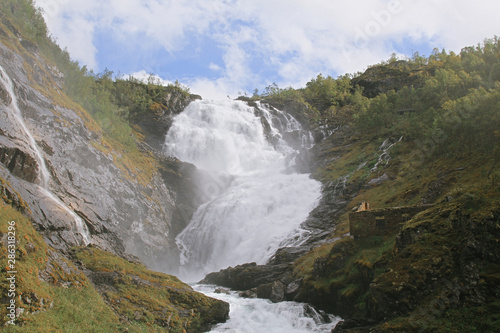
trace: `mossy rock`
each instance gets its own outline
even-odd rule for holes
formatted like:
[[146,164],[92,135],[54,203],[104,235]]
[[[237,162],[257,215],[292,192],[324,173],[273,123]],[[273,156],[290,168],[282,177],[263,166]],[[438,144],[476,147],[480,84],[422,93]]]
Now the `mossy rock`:
[[4,297],[0,311],[0,324],[5,332],[166,332],[198,332],[206,330],[213,324],[227,320],[230,305],[196,292],[189,286],[172,276],[147,270],[142,264],[132,263],[96,248],[76,248],[71,251],[73,259],[77,260],[77,265],[63,255],[46,244],[42,237],[33,227],[30,220],[16,209],[0,200],[0,253],[3,260],[0,269],[0,292],[6,296],[9,290],[7,280],[11,271],[7,261],[9,222],[15,220],[16,258],[15,266],[16,276],[16,292],[15,299],[18,310],[14,325],[4,326],[8,320],[6,302],[10,300]]

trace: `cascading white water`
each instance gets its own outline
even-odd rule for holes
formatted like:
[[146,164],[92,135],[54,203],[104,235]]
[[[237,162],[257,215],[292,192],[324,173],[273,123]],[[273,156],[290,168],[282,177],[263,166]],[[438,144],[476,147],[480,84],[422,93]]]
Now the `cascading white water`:
[[371,172],[375,172],[380,164],[385,161],[385,165],[387,165],[391,158],[389,154],[390,149],[404,138],[401,136],[398,141],[394,142],[395,143],[390,143],[390,139],[386,139],[382,144],[378,150],[382,150],[382,153],[380,154],[378,159],[375,165],[372,167]]
[[[239,101],[197,101],[190,104],[174,121],[166,137],[166,153],[191,163],[213,175],[201,188],[206,189],[208,201],[198,208],[189,224],[177,238],[177,243],[181,253],[181,277],[192,282],[201,278],[207,273],[246,262],[265,263],[285,239],[290,239],[301,234],[300,225],[315,206],[320,195],[320,183],[312,179],[308,175],[294,173],[290,155],[296,151],[280,138],[280,131],[300,131],[300,124],[289,115],[280,114],[279,120],[262,106],[260,115],[256,115],[255,109]],[[261,117],[265,117],[270,125],[270,133],[277,141],[272,146],[266,138]],[[213,179],[225,179],[224,187]]]
[[272,303],[270,300],[250,298],[239,298],[236,292],[220,293],[214,293],[214,286],[204,285],[195,285],[194,289],[211,297],[220,299],[229,303],[231,311],[229,320],[212,328],[210,332],[261,332],[284,333],[331,332],[332,330],[341,319],[337,316],[321,313],[306,304],[294,302],[288,302]]
[[84,245],[89,245],[91,237],[86,226],[81,218],[70,209],[58,198],[50,191],[50,174],[40,150],[31,132],[27,127],[25,123],[18,105],[17,98],[14,92],[14,86],[12,81],[1,65],[0,67],[0,82],[5,89],[11,100],[10,105],[7,105],[5,109],[7,112],[5,115],[8,120],[10,117],[10,122],[20,127],[24,135],[23,139],[27,140],[27,148],[30,149],[39,167],[38,179],[39,179],[40,190],[42,194],[52,200],[58,207],[71,216],[75,223],[76,232],[82,236]]

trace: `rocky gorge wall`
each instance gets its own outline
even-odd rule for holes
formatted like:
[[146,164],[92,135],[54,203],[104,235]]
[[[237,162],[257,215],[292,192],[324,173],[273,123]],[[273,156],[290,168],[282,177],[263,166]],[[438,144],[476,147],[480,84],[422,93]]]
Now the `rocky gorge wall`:
[[[164,271],[177,264],[176,247],[174,241],[176,235],[173,231],[182,229],[194,207],[184,202],[184,211],[179,211],[179,194],[165,180],[165,161],[157,156],[149,160],[150,164],[143,169],[134,164],[125,154],[108,143],[100,129],[83,109],[70,101],[59,89],[58,83],[62,74],[54,67],[47,64],[35,49],[28,53],[20,44],[18,53],[0,42],[0,64],[13,84],[14,96],[10,96],[6,86],[0,86],[0,111],[0,176],[4,193],[8,194],[14,201],[19,201],[18,195],[27,203],[26,210],[49,245],[64,251],[75,245],[84,245],[85,241],[78,231],[72,211],[82,220],[89,234],[89,241],[103,249],[120,255],[131,254],[138,257],[151,268]],[[26,135],[16,119],[7,115],[15,98],[27,130],[33,137],[42,159],[50,173],[46,191],[42,187],[40,176],[42,168],[33,148],[27,141]],[[181,101],[173,95],[171,102],[181,110],[189,101]],[[148,146],[149,154],[156,150]],[[54,200],[60,201],[63,205],[57,204]],[[154,144],[154,139],[148,143]]]
[[[158,271],[174,273],[180,259],[174,238],[188,223],[197,204],[197,194],[190,178],[197,175],[194,166],[163,155],[161,151],[164,137],[174,115],[182,111],[196,96],[190,95],[178,87],[164,87],[160,107],[137,120],[128,142],[103,131],[94,111],[93,117],[64,93],[72,74],[96,84],[96,77],[85,76],[78,65],[70,71],[59,70],[54,62],[63,68],[72,61],[57,61],[57,56],[65,55],[50,38],[39,40],[23,38],[22,23],[30,14],[35,15],[34,22],[44,26],[31,2],[20,0],[1,4],[0,19],[0,257],[4,259],[0,271],[0,327],[7,332],[91,331],[100,332],[201,332],[228,319],[229,304],[203,295],[173,276]],[[87,98],[95,98],[100,103],[98,96],[87,94]],[[144,83],[132,82],[143,89]]]

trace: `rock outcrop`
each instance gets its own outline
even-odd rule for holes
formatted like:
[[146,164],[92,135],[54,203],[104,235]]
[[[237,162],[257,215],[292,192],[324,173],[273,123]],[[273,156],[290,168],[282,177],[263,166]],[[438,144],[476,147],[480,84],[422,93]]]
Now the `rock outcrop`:
[[[73,332],[81,330],[98,332],[102,331],[125,332],[129,331],[180,332],[203,332],[209,330],[212,325],[228,320],[229,304],[206,296],[196,292],[189,286],[173,276],[149,270],[135,258],[124,259],[93,246],[72,248],[64,254],[48,245],[34,228],[29,219],[11,206],[0,200],[0,214],[2,219],[15,222],[10,224],[4,223],[0,224],[0,254],[6,259],[13,230],[19,236],[16,242],[17,261],[11,263],[15,269],[15,273],[1,268],[0,278],[11,283],[16,296],[2,288],[2,305],[0,309],[0,327],[10,326],[5,322],[12,320],[19,329],[28,332],[45,332],[54,331]],[[9,298],[15,301],[15,314],[11,314],[4,301]]]
[[79,263],[80,267],[104,299],[120,317],[123,322],[137,322],[157,325],[171,331],[183,329],[189,332],[199,332],[206,331],[212,325],[226,321],[229,317],[229,304],[225,302],[208,297],[196,292],[188,285],[182,282],[175,277],[165,274],[149,271],[141,263],[128,262],[96,248],[88,247],[71,249],[70,256]]
[[[195,204],[185,204],[191,209],[179,211],[179,195],[165,180],[158,167],[149,165],[144,169],[131,162],[131,158],[111,146],[90,117],[78,106],[68,101],[61,91],[53,90],[62,75],[52,66],[48,65],[38,53],[17,53],[0,42],[0,64],[13,83],[14,96],[10,96],[5,87],[1,87],[0,112],[0,177],[25,200],[32,218],[48,243],[56,249],[65,250],[72,246],[84,244],[84,240],[77,229],[73,212],[81,219],[89,233],[90,242],[102,248],[117,254],[129,253],[137,256],[148,266],[157,270],[172,271],[178,264],[177,249],[174,242],[175,230],[181,230],[189,220],[189,215],[195,208]],[[40,179],[41,165],[18,120],[8,114],[14,98],[26,127],[33,137],[42,160],[49,172],[47,187],[43,189]],[[140,124],[156,136],[146,136],[156,152],[160,145],[160,138],[168,128],[168,118],[163,126],[157,119],[145,120]],[[181,101],[173,95],[165,97],[176,112],[189,101]]]
[[[407,61],[401,60],[390,62],[390,63],[372,67],[367,69],[362,75],[353,79],[352,85],[354,86],[358,85],[363,88],[363,95],[367,97],[372,98],[380,94],[409,85],[419,86],[421,83],[410,74],[410,65]],[[416,72],[419,70],[415,70],[412,72]]]

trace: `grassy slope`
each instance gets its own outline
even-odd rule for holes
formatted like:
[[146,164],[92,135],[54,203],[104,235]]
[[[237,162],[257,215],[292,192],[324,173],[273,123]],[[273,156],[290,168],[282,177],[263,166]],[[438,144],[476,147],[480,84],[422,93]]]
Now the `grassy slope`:
[[[461,332],[465,330],[472,332],[498,331],[500,324],[496,309],[500,303],[494,296],[476,304],[467,298],[467,293],[474,288],[462,288],[459,301],[446,303],[442,294],[457,288],[438,285],[450,281],[460,284],[473,283],[464,276],[462,258],[466,254],[468,242],[487,242],[492,246],[482,252],[476,249],[473,255],[477,265],[480,283],[479,292],[485,293],[486,288],[498,288],[497,259],[500,236],[497,232],[500,212],[500,184],[494,182],[500,175],[498,168],[488,175],[493,163],[493,156],[485,154],[466,154],[459,158],[445,154],[431,160],[414,160],[414,143],[403,139],[390,152],[392,159],[373,173],[369,171],[376,162],[379,154],[378,147],[385,138],[378,138],[372,133],[363,133],[351,138],[341,146],[326,149],[325,156],[341,155],[317,171],[316,176],[324,180],[335,180],[350,173],[347,185],[363,184],[386,173],[391,179],[377,186],[364,186],[349,203],[346,211],[336,222],[332,238],[341,238],[336,242],[317,247],[295,263],[295,275],[303,278],[307,289],[317,296],[308,299],[348,317],[365,317],[381,320],[384,312],[388,318],[396,318],[379,327],[382,331],[410,331],[423,328],[431,330]],[[396,234],[372,238],[359,243],[346,236],[348,229],[348,213],[361,202],[367,200],[375,208],[381,208],[419,204],[423,202],[436,203],[435,207],[416,216],[401,227],[409,234],[413,231],[419,235],[406,247],[396,244]],[[433,299],[442,299],[438,303],[439,311],[430,310]],[[326,262],[326,269],[319,273],[316,267],[319,262]],[[386,307],[385,302],[391,303],[391,299],[399,304]],[[365,162],[365,166],[357,168]]]
[[[16,305],[26,310],[16,321],[17,326],[8,326],[5,331],[10,332],[25,331],[52,332],[61,331],[86,332],[90,329],[99,332],[113,332],[118,330],[120,326],[118,318],[104,302],[85,275],[66,259],[59,256],[56,251],[47,246],[43,239],[33,228],[29,219],[9,205],[0,200],[0,235],[7,235],[8,221],[15,221],[17,245],[16,277],[17,281],[16,296]],[[7,288],[7,267],[5,242],[0,249],[2,253],[2,263],[0,273],[3,300],[5,300]],[[0,309],[0,324],[4,324],[7,319],[5,302]]]
[[15,221],[17,259],[15,264],[17,284],[16,289],[16,306],[25,310],[16,321],[16,326],[7,325],[5,332],[116,332],[120,331],[139,332],[192,332],[201,330],[209,323],[219,320],[226,309],[224,304],[193,291],[191,287],[181,282],[175,277],[147,270],[143,265],[130,262],[95,248],[75,248],[72,252],[73,259],[82,267],[76,267],[73,263],[48,246],[24,215],[3,201],[0,201],[0,237],[4,239],[0,248],[2,261],[0,272],[0,283],[3,297],[0,309],[0,327],[7,322],[8,282],[7,251],[8,221]]
[[209,323],[214,323],[220,320],[220,315],[224,312],[225,304],[193,291],[192,288],[173,276],[148,270],[142,265],[138,263],[132,263],[95,248],[78,248],[73,250],[72,256],[86,269],[90,271],[89,275],[107,303],[124,321],[136,321],[152,327],[157,324],[164,326],[173,332],[192,331],[197,331],[205,327]]

